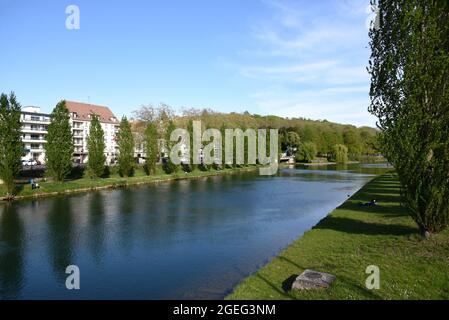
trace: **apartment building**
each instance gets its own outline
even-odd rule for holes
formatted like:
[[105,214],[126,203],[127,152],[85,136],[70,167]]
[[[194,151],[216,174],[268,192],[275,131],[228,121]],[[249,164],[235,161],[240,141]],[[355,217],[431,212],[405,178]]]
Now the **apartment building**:
[[45,149],[44,147],[46,143],[47,128],[50,122],[50,114],[41,113],[40,107],[30,106],[22,108],[20,120],[22,124],[22,140],[24,144],[24,152],[22,160],[35,160],[43,164],[45,160]]
[[70,113],[70,120],[74,142],[74,161],[80,163],[86,163],[88,159],[87,140],[90,130],[92,115],[98,115],[104,134],[104,141],[106,146],[105,151],[106,160],[108,164],[113,163],[116,159],[118,152],[118,147],[116,143],[116,137],[119,127],[119,121],[108,107],[83,103],[70,101],[66,101],[66,105]]

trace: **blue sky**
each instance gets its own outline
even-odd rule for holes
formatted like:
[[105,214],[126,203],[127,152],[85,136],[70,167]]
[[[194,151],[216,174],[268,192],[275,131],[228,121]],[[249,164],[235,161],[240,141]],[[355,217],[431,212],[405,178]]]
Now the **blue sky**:
[[[164,102],[178,109],[183,107],[208,108],[225,112],[233,111],[328,120],[357,125],[375,125],[375,119],[366,111],[369,103],[369,75],[365,72],[369,57],[367,20],[370,16],[368,0],[325,0],[321,1],[279,0],[184,0],[116,1],[96,0],[46,1],[0,0],[0,38],[2,42],[0,65],[0,92],[14,91],[22,105],[37,105],[49,113],[58,100],[65,99],[107,105],[119,116],[129,114],[143,104]],[[80,30],[66,30],[66,7],[73,4],[80,8]]]

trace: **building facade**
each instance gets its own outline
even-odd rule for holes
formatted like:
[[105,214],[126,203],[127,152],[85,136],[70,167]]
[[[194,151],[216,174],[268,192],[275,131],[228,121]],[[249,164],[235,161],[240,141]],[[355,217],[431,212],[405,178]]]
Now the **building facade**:
[[70,121],[74,142],[74,161],[78,163],[86,163],[88,159],[87,140],[90,130],[92,115],[98,116],[104,133],[105,151],[106,160],[107,164],[114,163],[117,157],[118,151],[118,147],[116,141],[116,137],[119,127],[119,121],[108,107],[83,103],[70,101],[66,101],[66,105],[70,113]]
[[22,139],[24,146],[24,153],[21,160],[34,160],[40,163],[45,163],[45,149],[47,130],[50,120],[50,115],[41,112],[39,107],[30,106],[22,108],[21,116],[20,120],[22,124]]
[[[115,162],[118,152],[118,147],[116,141],[116,137],[119,127],[119,121],[108,107],[70,101],[66,101],[66,105],[70,113],[70,122],[73,136],[74,146],[74,162],[81,163],[86,163],[88,159],[87,140],[90,130],[91,119],[94,114],[98,116],[104,133],[105,151],[107,165]],[[35,160],[41,164],[45,164],[45,148],[48,126],[51,122],[51,118],[49,114],[42,113],[39,107],[30,106],[22,108],[21,114],[22,130],[22,140],[24,144],[24,152],[22,160]]]

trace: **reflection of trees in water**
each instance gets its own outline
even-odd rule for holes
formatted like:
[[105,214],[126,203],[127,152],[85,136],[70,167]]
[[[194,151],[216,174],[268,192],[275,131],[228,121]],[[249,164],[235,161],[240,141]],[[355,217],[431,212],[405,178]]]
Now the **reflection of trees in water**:
[[96,258],[97,262],[101,259],[105,250],[105,213],[104,204],[105,198],[101,192],[95,192],[90,195],[89,200],[89,227],[90,231],[87,232],[88,236],[88,245],[92,255]]
[[20,291],[24,281],[23,274],[23,269],[24,265],[23,261],[24,249],[23,243],[24,229],[23,223],[18,212],[17,212],[15,204],[4,204],[2,208],[0,223],[0,299],[17,299],[20,295]]
[[119,236],[119,241],[122,247],[131,251],[133,239],[138,228],[133,228],[133,217],[135,206],[134,192],[137,192],[131,188],[120,189],[119,196],[120,196],[119,203],[119,209],[118,216],[119,222],[118,224],[119,228],[118,232]]
[[147,241],[154,241],[163,240],[165,245],[173,241],[180,241],[180,237],[196,236],[204,230],[204,226],[215,226],[232,219],[232,214],[237,210],[244,210],[257,205],[256,201],[248,200],[248,197],[256,196],[251,190],[251,183],[249,179],[253,179],[254,175],[248,175],[248,182],[242,179],[243,175],[225,175],[217,177],[208,177],[197,179],[177,181],[171,183],[148,187],[145,191],[145,201],[136,201],[140,218],[142,222],[144,236]]
[[58,197],[53,200],[51,208],[48,214],[47,221],[49,230],[48,235],[48,243],[50,263],[58,280],[64,283],[66,277],[65,270],[68,265],[77,264],[73,260],[74,232],[74,224],[70,197]]
[[358,178],[353,174],[374,175],[378,175],[383,174],[391,170],[391,167],[374,167],[358,164],[340,164],[336,165],[332,165],[312,166],[308,167],[298,166],[293,170],[286,169],[282,170],[282,176],[286,176],[297,177],[306,181],[321,181],[325,182],[327,181],[334,182],[332,181],[353,180]]

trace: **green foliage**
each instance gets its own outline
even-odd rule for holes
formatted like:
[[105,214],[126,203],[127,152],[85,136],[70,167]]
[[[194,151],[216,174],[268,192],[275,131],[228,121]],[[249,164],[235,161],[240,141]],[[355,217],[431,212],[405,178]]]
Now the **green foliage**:
[[280,138],[281,148],[283,151],[288,150],[292,153],[294,149],[299,149],[301,142],[300,136],[297,132],[293,131],[290,131],[285,133],[281,133]]
[[343,135],[344,145],[346,145],[348,149],[348,155],[349,159],[354,160],[360,160],[363,150],[363,144],[361,139],[361,135],[354,127],[350,127],[346,129],[345,128]]
[[53,110],[51,116],[51,122],[48,127],[48,133],[46,137],[47,141],[45,145],[46,164],[49,176],[52,176],[54,180],[59,182],[63,181],[72,169],[72,160],[74,148],[73,139],[70,123],[70,115],[66,105],[65,101],[60,101]]
[[135,164],[134,157],[134,149],[135,145],[133,136],[131,131],[131,127],[126,117],[123,117],[120,123],[119,130],[117,134],[117,143],[119,150],[118,161],[119,171],[121,175],[127,177],[132,175],[134,168]]
[[423,234],[440,232],[448,226],[449,222],[449,66],[449,2],[434,0],[425,1],[411,0],[379,1],[380,27],[370,31],[372,53],[370,63],[370,71],[372,78],[370,112],[379,118],[379,126],[382,131],[381,139],[383,152],[398,172],[406,205]]
[[187,130],[189,134],[189,140],[190,138],[189,144],[190,142],[189,155],[189,162],[190,162],[189,166],[189,170],[191,171],[195,170],[196,165],[193,162],[194,158],[197,157],[196,153],[194,153],[193,146],[193,124],[193,120],[189,120],[187,124]]
[[21,140],[22,135],[21,130],[20,116],[21,106],[17,101],[14,93],[10,93],[9,97],[5,94],[1,94],[0,99],[0,178],[3,182],[8,196],[14,195],[15,189],[15,178],[19,173],[21,166],[21,162],[20,162],[23,151],[23,144]]
[[179,169],[178,166],[173,163],[170,158],[170,151],[175,144],[176,142],[171,141],[170,138],[171,133],[177,128],[172,120],[170,120],[167,125],[165,135],[165,142],[167,150],[166,149],[168,156],[166,163],[164,163],[164,171],[168,174],[177,173],[178,169]]
[[343,164],[348,162],[348,148],[344,145],[338,144],[334,146],[331,159],[333,161],[340,164]]
[[164,136],[169,120],[174,121],[177,127],[188,128],[189,122],[193,120],[201,120],[204,127],[221,129],[223,127],[231,129],[233,128],[270,129],[278,129],[281,135],[280,140],[281,147],[285,150],[285,139],[289,132],[295,132],[299,135],[300,141],[316,143],[318,153],[324,156],[331,153],[335,144],[345,144],[344,137],[345,130],[355,130],[362,145],[362,154],[375,154],[380,152],[374,148],[373,140],[375,140],[379,130],[367,127],[357,128],[350,125],[344,125],[333,123],[325,120],[318,121],[301,118],[283,118],[275,116],[262,116],[255,114],[233,112],[228,114],[216,112],[212,110],[202,110],[192,109],[184,110],[183,115],[175,117],[167,105],[162,105],[158,108],[149,107],[143,107],[139,110],[135,112],[137,118],[145,123],[149,120],[153,119],[157,120],[162,131],[161,137]]
[[301,162],[310,163],[315,157],[317,153],[317,149],[315,144],[312,142],[302,142],[304,143],[300,143],[296,156],[296,161]]
[[93,114],[91,117],[90,131],[89,135],[87,139],[88,157],[87,169],[88,175],[92,178],[99,178],[104,174],[106,157],[104,153],[106,148],[104,138],[104,132],[101,126],[98,116]]
[[158,160],[158,156],[159,154],[157,128],[153,122],[149,122],[145,130],[144,137],[144,141],[146,156],[145,171],[150,175],[156,173],[156,163]]

